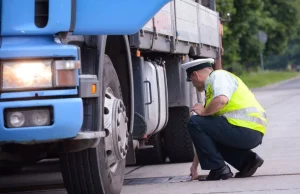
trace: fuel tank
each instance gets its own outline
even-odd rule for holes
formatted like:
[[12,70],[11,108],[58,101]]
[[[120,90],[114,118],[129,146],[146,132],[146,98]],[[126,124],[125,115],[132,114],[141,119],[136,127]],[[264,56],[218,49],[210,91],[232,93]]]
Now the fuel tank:
[[1,11],[1,36],[36,35],[51,35],[60,32],[65,32],[70,31],[77,35],[121,35],[134,34],[140,29],[167,3],[172,0],[2,0]]

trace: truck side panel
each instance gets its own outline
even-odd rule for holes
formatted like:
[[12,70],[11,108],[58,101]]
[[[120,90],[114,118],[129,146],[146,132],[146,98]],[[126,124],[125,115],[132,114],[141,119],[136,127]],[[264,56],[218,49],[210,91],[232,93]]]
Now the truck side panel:
[[178,40],[186,41],[188,42],[199,43],[199,38],[198,26],[197,17],[198,9],[197,9],[199,4],[193,1],[189,0],[177,0],[175,1],[176,5],[176,24],[178,36]]
[[[159,34],[163,34],[166,35],[171,36],[175,35],[173,34],[174,28],[173,30],[172,15],[173,8],[172,6],[173,2],[166,4],[152,19],[147,22],[143,29],[150,32],[154,32],[154,27],[155,25],[155,32]],[[154,26],[153,24],[153,19],[154,20]]]
[[[155,22],[153,27],[152,19],[142,28],[140,32],[130,36],[130,42],[131,46],[136,48],[156,51],[161,52],[168,52],[182,54],[190,54],[192,47],[193,51],[193,55],[204,57],[214,57],[216,54],[216,49],[220,47],[219,36],[219,17],[218,13],[192,0],[175,0],[170,2],[153,17]],[[165,31],[162,29],[172,29],[174,32]],[[165,27],[165,23],[170,26]],[[210,47],[217,48],[212,50]],[[170,8],[170,11],[165,11]]]
[[130,43],[132,47],[143,49],[149,49],[153,51],[171,52],[172,49],[171,46],[175,40],[171,38],[176,36],[175,24],[174,1],[167,4],[150,20],[146,24],[141,31],[133,35],[129,36]]
[[201,5],[197,5],[199,6],[199,12],[198,19],[199,22],[198,26],[200,30],[200,41],[202,44],[211,45],[209,46],[219,47],[219,22],[218,17],[219,17],[217,13]]

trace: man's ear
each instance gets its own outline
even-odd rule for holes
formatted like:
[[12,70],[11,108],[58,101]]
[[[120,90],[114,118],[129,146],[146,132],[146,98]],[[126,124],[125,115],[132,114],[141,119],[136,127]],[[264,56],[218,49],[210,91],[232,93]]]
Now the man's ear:
[[197,71],[194,71],[192,74],[193,76],[198,77],[198,75],[199,75]]

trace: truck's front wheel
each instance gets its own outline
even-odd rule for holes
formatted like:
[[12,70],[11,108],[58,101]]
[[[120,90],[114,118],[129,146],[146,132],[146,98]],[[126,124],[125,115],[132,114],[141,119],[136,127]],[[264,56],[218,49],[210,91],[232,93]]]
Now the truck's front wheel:
[[[65,186],[69,194],[119,194],[123,185],[125,165],[125,161],[128,147],[128,132],[126,112],[122,100],[121,88],[118,77],[111,61],[108,56],[105,56],[104,65],[103,82],[105,95],[103,96],[104,102],[104,115],[100,116],[93,110],[92,113],[86,112],[84,113],[92,115],[89,122],[94,123],[91,121],[98,118],[103,119],[103,129],[106,133],[106,137],[99,140],[99,144],[94,148],[90,148],[86,150],[74,153],[70,153],[60,156],[62,174]],[[87,107],[85,110],[89,110]],[[87,122],[85,117],[85,122]]]

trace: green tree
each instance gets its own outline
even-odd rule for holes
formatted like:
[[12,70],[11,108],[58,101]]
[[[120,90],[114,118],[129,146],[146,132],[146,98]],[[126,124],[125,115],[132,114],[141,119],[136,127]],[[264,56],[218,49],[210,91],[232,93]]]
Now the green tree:
[[263,0],[264,4],[264,10],[263,25],[260,27],[268,32],[269,40],[266,45],[266,54],[282,54],[286,51],[289,41],[294,39],[297,34],[297,32],[300,22],[299,16],[300,4],[299,0]]
[[288,45],[287,48],[283,54],[275,55],[276,54],[270,55],[267,58],[266,68],[271,69],[285,69],[288,64],[291,64],[300,65],[300,26],[298,26],[298,29],[295,37],[291,40],[290,40]]
[[[235,64],[241,64],[247,68],[259,66],[259,49],[264,49],[264,55],[285,55],[288,48],[294,47],[294,54],[289,53],[288,56],[297,56],[298,54],[297,47],[295,47],[296,42],[291,43],[297,35],[297,31],[299,28],[300,19],[299,15],[300,5],[299,0],[219,0],[217,3],[217,11],[224,13],[231,12],[231,21],[227,23],[224,23],[224,31],[223,44],[224,50],[223,63],[225,67]],[[266,32],[268,36],[268,41],[264,48],[257,38],[257,34],[260,29]]]
[[[223,25],[223,37],[222,41],[224,50],[224,54],[222,59],[223,61],[223,66],[226,68],[231,67],[233,63],[239,62],[240,58],[239,53],[238,40],[236,39],[231,27],[232,21],[228,22],[230,23],[224,22]],[[217,11],[220,13],[221,17],[225,17],[229,13],[231,17],[231,18],[235,16],[236,10],[234,6],[234,0],[218,0],[220,1],[216,1],[217,5]]]

